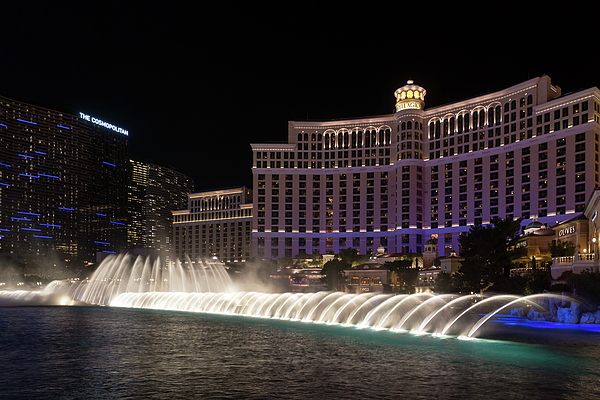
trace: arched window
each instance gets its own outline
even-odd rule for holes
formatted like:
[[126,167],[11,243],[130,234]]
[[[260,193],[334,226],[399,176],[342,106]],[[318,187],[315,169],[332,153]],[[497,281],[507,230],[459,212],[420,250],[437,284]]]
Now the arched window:
[[400,129],[405,130],[406,130],[406,123],[404,122],[403,121],[401,126],[403,127]]
[[511,103],[511,110],[515,110],[516,108],[516,100],[512,100]]
[[349,141],[349,136],[347,131],[345,131],[343,135],[344,144],[344,148],[347,149],[348,149]]
[[493,126],[494,124],[494,111],[493,107],[490,107],[488,110],[488,124],[489,126]]
[[504,112],[509,112],[509,108],[510,106],[508,102],[504,104]]
[[329,135],[327,132],[324,136],[324,149],[327,150],[329,149]]
[[498,105],[497,107],[496,105],[495,114],[496,112],[495,118],[496,124],[500,124],[501,123],[502,115],[502,109],[500,105]]
[[465,113],[464,116],[464,132],[469,132],[470,128],[470,115],[469,113]]
[[448,119],[444,119],[443,124],[443,135],[444,137],[448,136],[449,124],[449,123]]
[[379,140],[378,144],[379,146],[383,146],[384,144],[384,132],[381,128],[381,130],[379,130]]
[[409,121],[407,123],[407,129],[410,130],[412,129],[412,123],[413,122]]
[[316,141],[316,134],[314,133],[312,133],[311,137],[311,141]]
[[385,134],[385,144],[387,145],[391,145],[391,133],[389,129],[386,129]]
[[473,114],[473,129],[475,130],[477,129],[478,115],[479,117],[478,111],[473,111],[472,116]]
[[363,146],[363,138],[362,131],[358,131],[357,134],[357,146],[360,148],[364,147]]
[[522,97],[520,100],[520,107],[524,107],[525,105],[525,97]]
[[430,140],[434,139],[435,135],[435,126],[434,122],[430,122],[429,127],[429,138]]
[[308,134],[306,133],[304,133],[304,141],[308,141]]
[[527,104],[529,105],[533,103],[533,97],[530,93],[527,98]]
[[317,141],[321,142],[322,140],[322,134],[320,133],[318,133],[317,137]]
[[360,283],[360,278],[358,277],[352,277],[351,280],[351,284],[354,285],[359,285]]
[[458,116],[457,123],[457,131],[459,134],[463,132],[463,116],[462,114]]
[[302,141],[302,133],[298,133],[298,140],[299,142]]
[[484,128],[485,124],[485,111],[483,110],[481,110],[479,114],[479,128],[482,129]]
[[453,117],[451,117],[449,121],[449,131],[451,136],[454,135],[455,129],[455,118]]
[[351,136],[351,146],[352,148],[356,148],[356,145],[357,135],[356,131],[352,131]]

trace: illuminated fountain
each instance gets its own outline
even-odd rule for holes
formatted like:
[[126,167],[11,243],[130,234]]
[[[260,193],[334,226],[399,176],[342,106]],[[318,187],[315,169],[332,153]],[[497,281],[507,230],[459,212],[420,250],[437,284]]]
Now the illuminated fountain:
[[232,292],[217,293],[149,292],[143,293],[127,292],[119,295],[110,302],[111,307],[140,308],[246,316],[347,326],[423,334],[432,334],[436,336],[457,336],[461,338],[476,337],[485,323],[492,320],[494,316],[509,313],[511,308],[522,307],[540,312],[545,310],[538,300],[552,298],[562,301],[564,296],[552,294],[541,294],[522,297],[511,295],[494,296],[484,299],[477,295],[435,295],[428,293],[405,295],[379,294],[367,293],[358,295],[339,292],[293,293]]
[[110,305],[112,300],[124,293],[178,293],[201,292],[205,293],[216,292],[224,293],[232,290],[231,280],[223,265],[217,261],[210,260],[194,263],[187,259],[187,263],[183,266],[179,261],[165,266],[159,258],[153,262],[148,258],[139,257],[135,258],[128,255],[110,256],[102,262],[91,278],[82,281],[76,280],[59,280],[51,282],[43,291],[0,291],[0,305]]
[[529,312],[549,314],[550,303],[563,305],[572,300],[564,296],[546,293],[522,297],[513,295],[501,295],[484,298],[478,295],[462,295],[454,294],[436,295],[429,293],[402,295],[366,293],[357,295],[338,292],[296,293],[267,293],[235,290],[223,265],[217,261],[175,263],[163,265],[159,259],[153,262],[148,258],[118,255],[105,260],[90,279],[82,282],[54,281],[45,290],[36,292],[0,292],[0,305],[16,305],[20,302],[46,304],[81,304],[222,314],[317,323],[440,336],[455,336],[462,338],[485,336],[499,324],[493,324],[516,308],[521,314]]
[[135,259],[127,255],[112,256],[104,261],[89,280],[78,285],[69,293],[74,300],[95,305],[110,305],[113,299],[124,293],[154,293],[227,292],[231,290],[231,280],[222,264],[217,261],[204,261],[197,263],[192,263],[188,258],[185,266],[178,261],[165,266],[158,258],[153,263],[149,257],[145,259],[140,256]]

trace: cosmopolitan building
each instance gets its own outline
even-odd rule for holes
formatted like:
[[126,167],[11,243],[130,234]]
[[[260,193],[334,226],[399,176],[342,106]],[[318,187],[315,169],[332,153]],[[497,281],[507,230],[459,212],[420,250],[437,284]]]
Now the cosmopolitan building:
[[411,81],[394,92],[395,114],[374,117],[320,122],[289,122],[287,144],[252,144],[254,185],[253,250],[256,255],[271,258],[296,255],[301,252],[323,254],[351,247],[363,254],[372,254],[381,245],[390,253],[422,253],[427,240],[437,239],[439,256],[458,251],[458,237],[473,225],[491,223],[500,218],[524,218],[527,225],[535,215],[541,222],[551,225],[567,220],[584,211],[586,201],[598,182],[598,135],[600,131],[600,91],[595,87],[563,95],[546,75],[496,92],[430,109],[425,108],[426,90]]
[[172,212],[186,207],[188,202],[188,194],[194,191],[194,181],[187,176],[170,168],[164,167],[158,165],[137,160],[129,160],[128,210],[129,218],[127,245],[128,249],[151,249],[158,250],[165,260],[170,259],[173,218]]
[[94,261],[97,252],[115,252],[126,245],[126,233],[127,131],[98,119],[82,113],[76,114],[0,96],[0,252],[32,255],[41,257],[51,255],[85,261]]
[[173,212],[173,254],[174,258],[185,262],[188,256],[192,262],[197,262],[205,258],[216,258],[222,262],[245,262],[251,255],[252,191],[244,187],[238,188],[217,190],[188,194],[188,209]]

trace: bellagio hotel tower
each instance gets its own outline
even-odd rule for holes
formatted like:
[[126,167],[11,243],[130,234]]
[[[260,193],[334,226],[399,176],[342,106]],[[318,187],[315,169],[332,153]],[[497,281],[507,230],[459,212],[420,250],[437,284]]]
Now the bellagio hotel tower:
[[395,91],[395,112],[390,115],[322,122],[312,121],[289,121],[287,143],[275,144],[253,144],[253,254],[265,258],[293,257],[300,253],[338,253],[340,249],[355,248],[362,254],[373,254],[382,245],[388,253],[422,253],[425,241],[436,238],[440,255],[458,252],[458,238],[473,225],[492,223],[498,219],[523,217],[526,225],[533,217],[551,226],[581,213],[591,192],[599,184],[598,153],[600,126],[600,91],[595,87],[563,95],[559,87],[551,84],[550,76],[542,76],[493,93],[429,109],[425,108],[426,90],[411,81]]

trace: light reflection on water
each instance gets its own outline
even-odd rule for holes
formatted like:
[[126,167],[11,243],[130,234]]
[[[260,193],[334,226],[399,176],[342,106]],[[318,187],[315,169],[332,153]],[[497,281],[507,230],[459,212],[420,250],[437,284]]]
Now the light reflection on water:
[[455,339],[328,325],[253,318],[158,311],[117,309],[106,307],[0,307],[0,395],[9,398],[215,398],[263,399],[268,398],[302,399],[307,398],[475,398],[590,398],[600,396],[600,385],[597,378],[597,361],[600,357],[599,346],[573,346],[565,347],[486,340],[462,341]]

